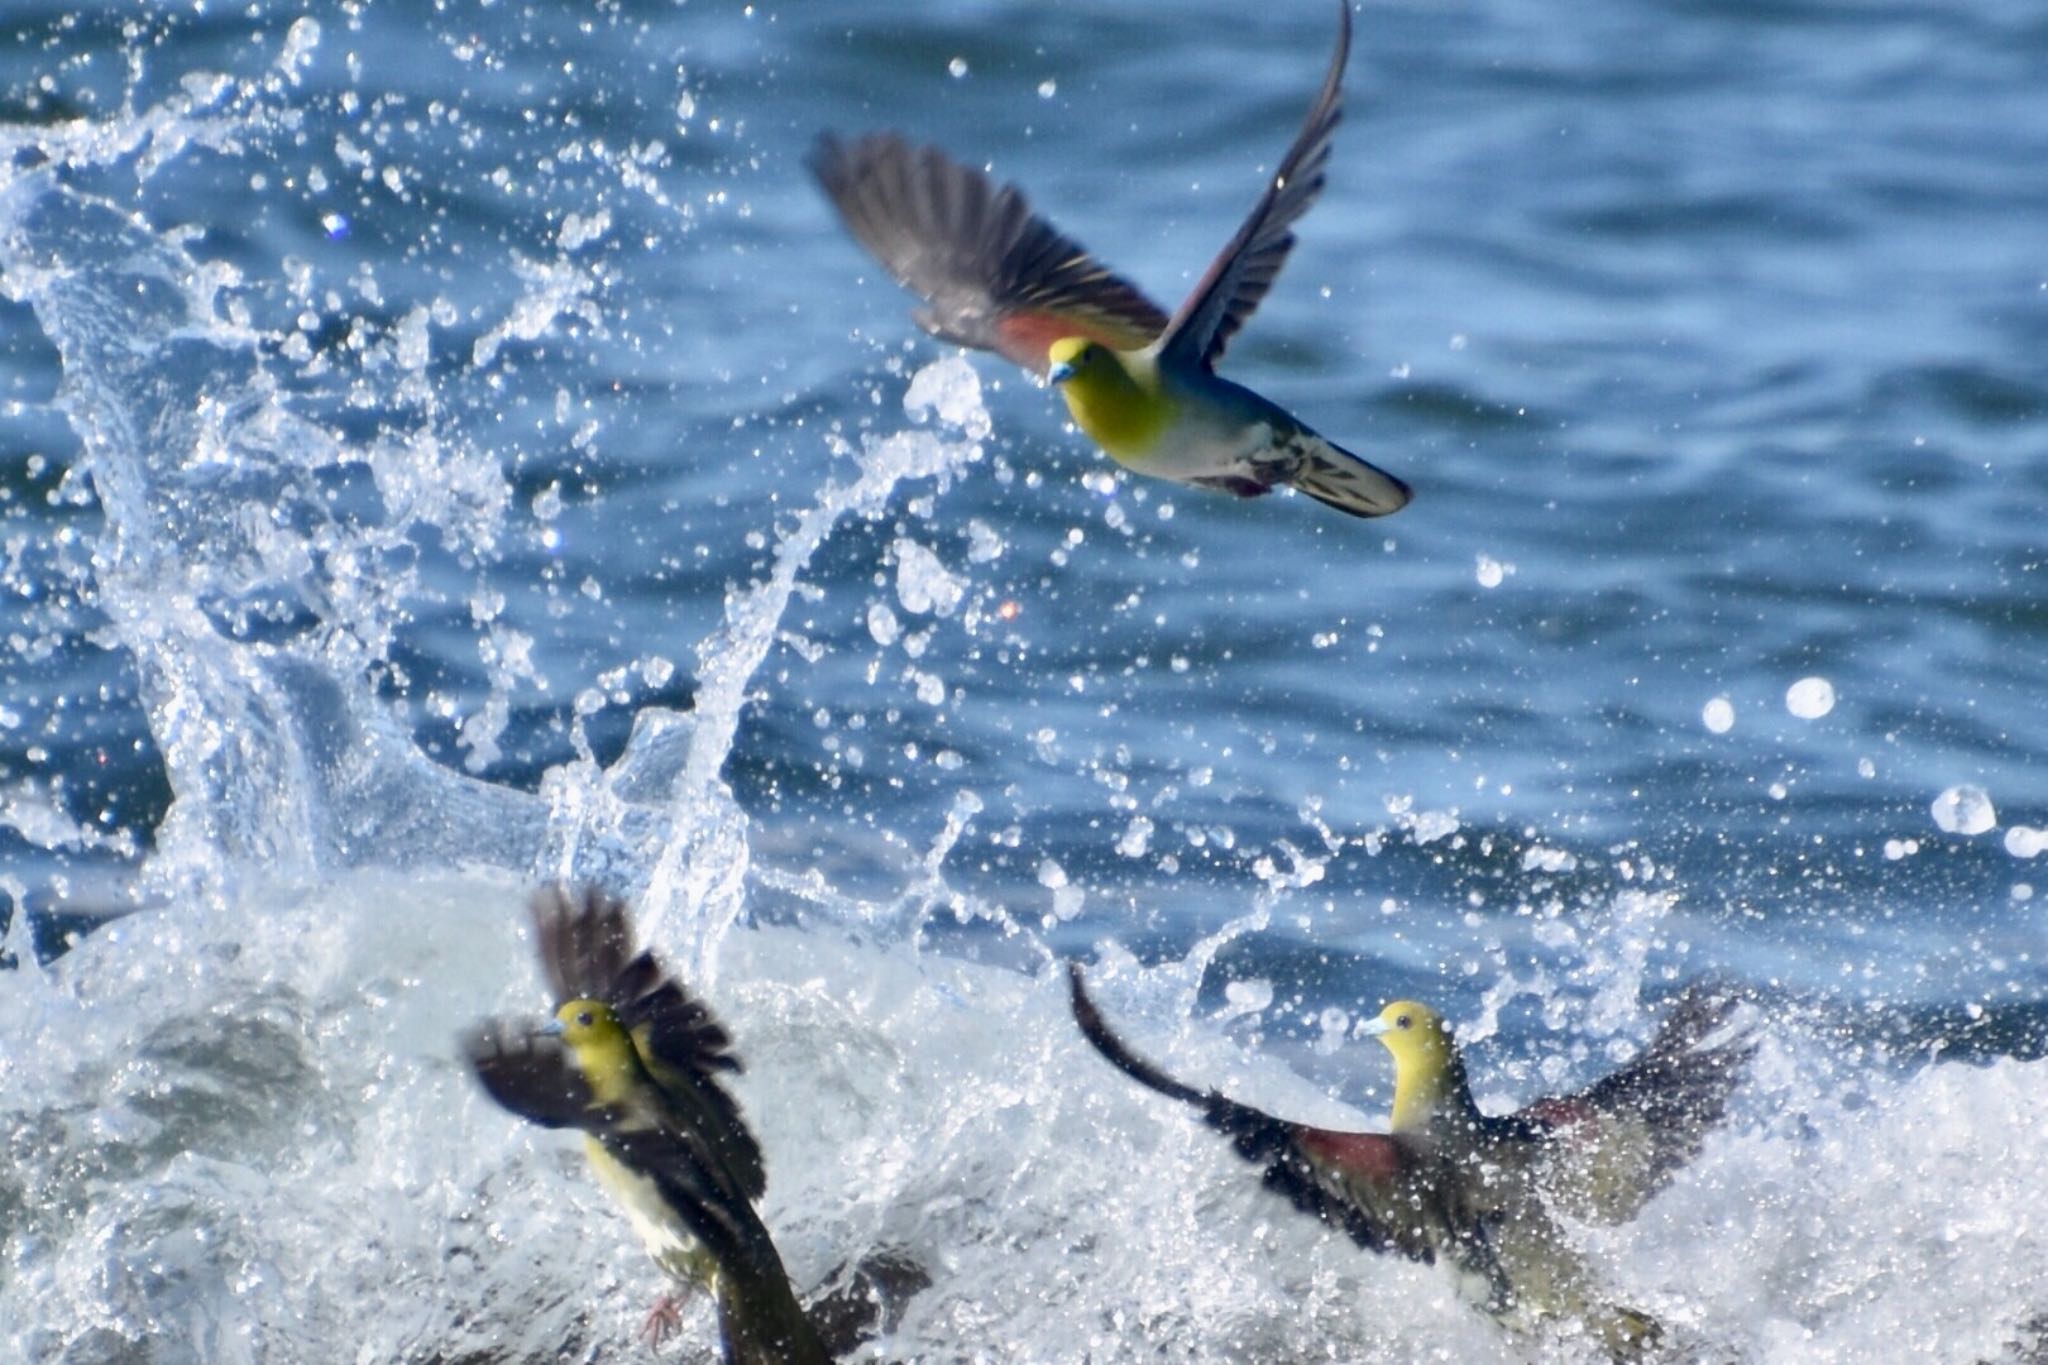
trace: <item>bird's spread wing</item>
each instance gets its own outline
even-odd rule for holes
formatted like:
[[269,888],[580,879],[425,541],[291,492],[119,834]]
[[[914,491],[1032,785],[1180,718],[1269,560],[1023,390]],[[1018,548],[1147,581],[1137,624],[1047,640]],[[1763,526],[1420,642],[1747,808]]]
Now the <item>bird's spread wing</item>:
[[1349,0],[1341,0],[1339,40],[1324,82],[1296,138],[1257,204],[1167,326],[1163,348],[1168,357],[1212,367],[1238,329],[1248,320],[1275,280],[1295,241],[1292,226],[1322,192],[1332,136],[1342,114],[1341,88],[1352,28]]
[[1438,1200],[1420,1175],[1419,1154],[1390,1134],[1327,1131],[1284,1121],[1212,1091],[1202,1091],[1178,1081],[1132,1051],[1112,1032],[1087,994],[1079,964],[1069,964],[1070,996],[1074,1017],[1085,1038],[1112,1064],[1145,1086],[1201,1110],[1207,1123],[1227,1136],[1240,1156],[1264,1167],[1263,1183],[1300,1209],[1341,1230],[1367,1250],[1401,1254],[1426,1263],[1457,1236],[1455,1213]]
[[546,1128],[587,1127],[593,1122],[591,1091],[556,1039],[536,1034],[526,1026],[492,1020],[472,1030],[462,1038],[463,1053],[488,1094],[506,1109]]
[[[759,1199],[766,1189],[765,1165],[758,1141],[749,1129],[733,1095],[703,1066],[674,1066],[674,1053],[662,1051],[652,1023],[632,1028],[632,1035],[648,1072],[672,1110],[688,1116],[688,1121],[719,1154],[729,1169],[738,1188],[748,1199]],[[688,1054],[701,1060],[705,1053]]]
[[1079,335],[1123,351],[1151,344],[1167,324],[1166,314],[1133,285],[1114,274],[1032,211],[1016,185],[996,186],[979,171],[953,161],[934,146],[913,146],[896,133],[867,134],[848,142],[826,133],[819,138],[807,164],[853,234],[896,279],[929,303],[916,317],[929,332],[962,345],[995,351],[1037,374],[1046,372],[1051,342]]
[[1542,1138],[1550,1153],[1545,1192],[1561,1207],[1579,1217],[1618,1223],[1631,1217],[1697,1153],[1707,1133],[1721,1121],[1730,1095],[1757,1049],[1759,1038],[1736,1014],[1741,1000],[1733,992],[1698,987],[1680,996],[1648,1047],[1621,1069],[1573,1095],[1536,1101],[1511,1118]]
[[531,912],[544,971],[559,1004],[572,999],[594,999],[609,1005],[632,1037],[643,1065],[680,1121],[723,1155],[736,1183],[749,1199],[758,1199],[765,1189],[765,1168],[760,1149],[731,1094],[719,1082],[716,1072],[742,1070],[738,1059],[730,1053],[730,1037],[705,1005],[667,974],[650,951],[635,952],[635,933],[625,903],[593,887],[576,892],[554,886],[535,895]]
[[556,884],[536,892],[528,905],[542,969],[557,1006],[572,1000],[590,999],[616,1004],[609,994],[634,957],[635,934],[626,904],[595,887],[573,889]]

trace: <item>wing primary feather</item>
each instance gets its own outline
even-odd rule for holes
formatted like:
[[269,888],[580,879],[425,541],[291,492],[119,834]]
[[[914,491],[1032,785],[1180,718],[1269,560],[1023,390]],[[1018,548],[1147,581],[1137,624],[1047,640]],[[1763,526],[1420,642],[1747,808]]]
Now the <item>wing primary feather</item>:
[[557,1005],[576,999],[592,999],[615,1003],[611,993],[634,954],[634,932],[625,903],[592,885],[576,890],[559,884],[538,891],[529,905],[542,967]]
[[1068,968],[1071,1009],[1083,1036],[1113,1065],[1142,1084],[1162,1094],[1199,1108],[1207,1107],[1208,1094],[1180,1082],[1130,1050],[1108,1026],[1086,990],[1084,972],[1079,963],[1070,961]]
[[[1531,1138],[1550,1141],[1574,1159],[1594,1161],[1592,1177],[1561,1176],[1559,1195],[1581,1197],[1583,1215],[1614,1223],[1632,1216],[1698,1154],[1708,1133],[1723,1121],[1730,1098],[1761,1042],[1753,1022],[1738,1015],[1743,995],[1718,986],[1695,986],[1680,996],[1647,1046],[1625,1066],[1572,1095],[1539,1100],[1496,1122]],[[1614,1131],[1637,1131],[1645,1140],[1641,1148],[1622,1147],[1617,1155],[1601,1156],[1601,1138]]]
[[558,1043],[520,1026],[495,1019],[469,1031],[461,1039],[464,1056],[487,1093],[504,1108],[540,1126],[589,1128],[596,1121],[591,1092]]
[[1168,324],[1161,340],[1162,350],[1177,359],[1212,367],[1272,286],[1294,243],[1292,226],[1322,193],[1332,136],[1342,117],[1342,82],[1353,32],[1349,0],[1339,0],[1340,20],[1338,42],[1323,83],[1293,143],[1253,209]]
[[[1723,1118],[1729,1097],[1761,1040],[1755,1031],[1734,1021],[1741,995],[1715,987],[1697,987],[1682,994],[1649,1044],[1633,1061],[1572,1097],[1597,1109],[1641,1113],[1666,1141],[1683,1145],[1679,1163],[1693,1154],[1705,1132]],[[1729,1035],[1717,1043],[1712,1037],[1734,1023]]]
[[[1680,996],[1647,1048],[1630,1063],[1585,1090],[1581,1096],[1594,1107],[1641,1113],[1659,1139],[1659,1178],[1695,1155],[1710,1128],[1718,1124],[1760,1041],[1756,1033],[1734,1019],[1742,998],[1731,990],[1704,985]],[[1731,1024],[1734,1030],[1717,1043],[1713,1037]]]
[[1297,1208],[1346,1233],[1362,1248],[1376,1252],[1398,1252],[1425,1263],[1434,1260],[1433,1250],[1425,1239],[1396,1236],[1343,1188],[1343,1178],[1328,1161],[1320,1160],[1307,1144],[1320,1139],[1324,1145],[1370,1143],[1379,1159],[1391,1163],[1400,1160],[1392,1139],[1377,1134],[1329,1134],[1286,1121],[1233,1100],[1215,1090],[1202,1091],[1182,1083],[1131,1050],[1107,1025],[1085,988],[1084,972],[1078,963],[1068,963],[1071,1008],[1083,1036],[1110,1063],[1145,1086],[1201,1110],[1206,1123],[1228,1137],[1234,1150],[1247,1161],[1263,1166],[1262,1184]]
[[1032,212],[1022,191],[1012,184],[996,185],[980,171],[956,162],[935,146],[916,146],[892,131],[843,140],[829,132],[818,137],[807,166],[854,236],[897,280],[929,305],[916,313],[921,326],[943,339],[1004,355],[1027,369],[1043,373],[1050,339],[1081,334],[1121,350],[1140,349],[1165,328],[1167,316],[1137,288],[1100,265],[1084,249]]

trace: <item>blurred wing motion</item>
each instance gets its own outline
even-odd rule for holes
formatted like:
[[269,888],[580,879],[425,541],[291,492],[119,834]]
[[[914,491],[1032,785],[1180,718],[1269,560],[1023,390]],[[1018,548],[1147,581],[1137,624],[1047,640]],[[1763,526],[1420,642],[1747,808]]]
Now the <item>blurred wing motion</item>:
[[1429,1067],[1431,1076],[1396,1079],[1398,1088],[1421,1081],[1444,1093],[1423,1114],[1391,1134],[1342,1132],[1286,1122],[1228,1099],[1186,1086],[1132,1052],[1110,1031],[1086,993],[1079,965],[1069,965],[1072,1010],[1083,1035],[1114,1066],[1154,1090],[1197,1108],[1248,1159],[1265,1166],[1265,1184],[1370,1250],[1397,1252],[1424,1262],[1441,1258],[1459,1274],[1462,1293],[1511,1326],[1549,1317],[1576,1320],[1617,1360],[1634,1360],[1657,1344],[1662,1330],[1652,1317],[1607,1300],[1594,1274],[1551,1213],[1554,1208],[1617,1222],[1633,1215],[1699,1147],[1706,1131],[1722,1118],[1730,1091],[1756,1047],[1755,1039],[1736,1024],[1732,996],[1703,991],[1684,996],[1649,1047],[1630,1065],[1575,1095],[1538,1102],[1510,1116],[1486,1118],[1472,1105],[1462,1061],[1452,1047],[1396,1050],[1397,1068]]
[[1136,287],[1111,272],[1032,211],[1016,185],[995,186],[983,173],[953,161],[935,146],[915,147],[895,133],[867,134],[846,143],[828,132],[819,138],[807,164],[853,235],[899,282],[930,305],[916,314],[919,325],[946,341],[997,352],[1040,376],[1048,369],[1047,348],[1062,337],[1083,336],[1119,350],[1138,350],[1152,343],[1167,325],[1167,316]]
[[604,1121],[589,1087],[557,1039],[536,1033],[530,1026],[494,1019],[474,1028],[462,1037],[463,1052],[483,1088],[501,1107],[541,1127],[588,1129]]
[[1647,1047],[1623,1068],[1570,1096],[1538,1100],[1510,1117],[1543,1143],[1550,1163],[1542,1179],[1544,1193],[1561,1209],[1584,1219],[1614,1223],[1630,1220],[1699,1150],[1708,1132],[1723,1120],[1730,1095],[1755,1053],[1760,1040],[1753,1028],[1736,1017],[1741,998],[1729,991],[1696,987],[1680,997]]
[[1351,42],[1352,24],[1349,0],[1340,0],[1340,30],[1337,46],[1323,84],[1296,137],[1263,194],[1232,240],[1224,247],[1168,325],[1162,349],[1169,358],[1211,366],[1221,357],[1230,339],[1251,316],[1274,282],[1295,242],[1292,227],[1323,191],[1332,138],[1342,115],[1341,84]]
[[535,894],[530,910],[541,966],[558,1007],[572,1000],[595,1000],[609,1005],[631,1037],[640,1062],[665,1099],[701,1140],[716,1148],[744,1197],[757,1201],[766,1189],[763,1156],[734,1099],[715,1074],[743,1070],[730,1051],[730,1037],[707,1008],[664,973],[651,951],[634,952],[635,933],[626,904],[591,886],[574,893],[557,885]]
[[[725,1033],[705,1007],[664,974],[650,952],[635,952],[633,929],[624,904],[592,889],[577,895],[555,888],[537,895],[531,909],[544,972],[560,1004],[594,1001],[610,1010],[588,1009],[578,1023],[591,1030],[589,1043],[555,1030],[493,1021],[464,1037],[464,1053],[487,1093],[505,1108],[542,1126],[583,1130],[591,1164],[601,1183],[621,1204],[658,1263],[672,1275],[714,1287],[727,1365],[821,1365],[829,1358],[798,1303],[770,1234],[753,1207],[766,1186],[760,1148],[716,1072],[738,1070]],[[668,1321],[666,1303],[649,1322]]]
[[1365,1249],[1432,1263],[1440,1253],[1452,1254],[1461,1267],[1485,1277],[1490,1289],[1500,1281],[1480,1214],[1462,1207],[1456,1197],[1456,1182],[1442,1179],[1426,1149],[1388,1134],[1326,1130],[1288,1122],[1232,1100],[1216,1091],[1201,1091],[1180,1082],[1130,1050],[1109,1028],[1087,993],[1079,964],[1068,964],[1072,1010],[1082,1035],[1113,1065],[1143,1085],[1200,1110],[1207,1124],[1227,1136],[1240,1156],[1264,1167],[1263,1185],[1289,1199],[1295,1207],[1344,1232]]

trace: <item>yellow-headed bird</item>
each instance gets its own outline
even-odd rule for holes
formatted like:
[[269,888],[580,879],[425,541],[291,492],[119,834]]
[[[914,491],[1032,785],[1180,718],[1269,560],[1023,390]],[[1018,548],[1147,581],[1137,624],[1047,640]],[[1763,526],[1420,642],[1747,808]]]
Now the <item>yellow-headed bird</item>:
[[1216,374],[1212,368],[1268,291],[1294,243],[1293,225],[1322,191],[1332,135],[1341,115],[1341,80],[1350,49],[1349,2],[1341,3],[1339,40],[1324,83],[1297,137],[1245,222],[1172,318],[1032,211],[1021,191],[890,132],[845,141],[827,133],[819,139],[809,165],[855,237],[901,282],[928,302],[917,321],[933,334],[966,346],[996,351],[1060,387],[1074,421],[1111,456],[1133,472],[1250,497],[1286,484],[1353,516],[1381,516],[1405,506],[1412,493],[1401,481],[1330,441],[1269,400]]
[[1696,1153],[1757,1046],[1755,1036],[1733,1018],[1737,1000],[1730,994],[1696,989],[1680,997],[1649,1046],[1620,1070],[1572,1096],[1540,1100],[1504,1117],[1482,1114],[1471,1096],[1462,1059],[1446,1022],[1426,1005],[1396,1001],[1367,1026],[1393,1053],[1396,1071],[1391,1133],[1345,1132],[1292,1123],[1178,1081],[1130,1050],[1109,1028],[1087,995],[1078,965],[1070,967],[1071,1006],[1084,1037],[1115,1066],[1150,1088],[1199,1108],[1245,1158],[1265,1166],[1265,1184],[1370,1250],[1447,1263],[1458,1273],[1461,1292],[1513,1327],[1552,1317],[1578,1322],[1617,1359],[1633,1359],[1660,1337],[1653,1318],[1602,1300],[1590,1272],[1555,1222],[1553,1212],[1605,1222],[1627,1221]]
[[[556,887],[534,897],[532,915],[542,966],[557,1008],[546,1025],[486,1024],[465,1038],[465,1053],[487,1092],[506,1109],[544,1127],[581,1129],[590,1163],[601,1184],[618,1200],[657,1263],[679,1282],[709,1287],[715,1295],[727,1365],[821,1365],[830,1358],[792,1290],[775,1245],[753,1206],[766,1188],[761,1151],[717,1073],[741,1069],[724,1030],[706,1008],[663,971],[650,951],[635,951],[633,926],[624,904],[593,889],[575,895]],[[657,1345],[680,1321],[673,1301],[664,1295],[644,1329]]]

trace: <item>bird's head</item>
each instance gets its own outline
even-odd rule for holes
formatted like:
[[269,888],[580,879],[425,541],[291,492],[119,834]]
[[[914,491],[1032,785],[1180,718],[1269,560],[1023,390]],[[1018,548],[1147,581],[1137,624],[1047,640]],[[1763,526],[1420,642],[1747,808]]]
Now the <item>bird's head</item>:
[[589,998],[566,1001],[540,1033],[561,1039],[571,1063],[599,1103],[621,1103],[643,1073],[643,1066],[634,1038],[610,1005],[601,1001]]
[[1386,1006],[1377,1018],[1364,1025],[1362,1031],[1378,1037],[1394,1056],[1396,1072],[1392,1124],[1396,1133],[1425,1130],[1441,1117],[1468,1119],[1476,1117],[1463,1066],[1447,1021],[1429,1006],[1402,999]]
[[603,1002],[590,999],[576,999],[562,1004],[543,1033],[561,1038],[567,1046],[578,1054],[630,1042],[630,1037],[611,1007]]
[[1394,1056],[1398,1072],[1407,1073],[1411,1069],[1418,1078],[1435,1076],[1444,1072],[1457,1055],[1448,1022],[1428,1006],[1415,1001],[1401,1000],[1387,1005],[1377,1017],[1362,1027],[1362,1032],[1378,1037]]
[[1056,339],[1048,349],[1047,383],[1053,385],[1061,385],[1092,370],[1106,359],[1107,348],[1085,337],[1074,336]]

